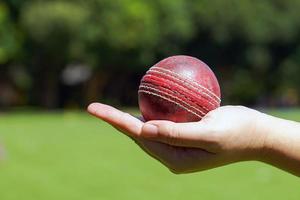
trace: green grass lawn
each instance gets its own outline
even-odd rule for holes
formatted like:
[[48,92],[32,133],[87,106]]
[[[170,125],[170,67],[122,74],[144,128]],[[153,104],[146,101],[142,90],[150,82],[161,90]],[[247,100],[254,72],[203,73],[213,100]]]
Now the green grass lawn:
[[[7,200],[103,200],[130,200],[134,199],[149,200],[170,199],[174,200],[225,199],[231,200],[236,199],[250,200],[261,199],[283,200],[281,199],[300,200],[300,179],[294,176],[264,164],[256,162],[244,162],[199,173],[184,175],[175,175],[171,173],[159,163],[147,156],[131,141],[106,124],[84,113],[12,113],[0,115],[0,141],[5,144],[7,154],[4,162],[0,163],[0,200]],[[292,111],[270,111],[275,115],[300,121],[300,111],[294,110]]]

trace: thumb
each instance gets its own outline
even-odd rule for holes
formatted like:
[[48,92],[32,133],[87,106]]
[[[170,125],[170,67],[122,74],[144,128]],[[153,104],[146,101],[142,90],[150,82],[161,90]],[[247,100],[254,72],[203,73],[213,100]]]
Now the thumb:
[[192,147],[206,149],[210,149],[211,145],[213,141],[213,138],[208,127],[207,123],[204,121],[185,123],[175,123],[170,121],[158,120],[156,121],[150,121],[145,123],[142,128],[141,136],[151,140],[157,141],[171,145],[175,146]]

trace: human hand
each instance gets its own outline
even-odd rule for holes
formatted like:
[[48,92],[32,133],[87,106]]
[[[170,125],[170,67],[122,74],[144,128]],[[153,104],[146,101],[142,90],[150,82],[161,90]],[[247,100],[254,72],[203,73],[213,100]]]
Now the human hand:
[[148,140],[142,137],[141,134],[142,128],[144,124],[143,120],[132,116],[129,114],[118,110],[110,106],[97,103],[93,103],[88,108],[88,112],[97,117],[109,123],[118,130],[126,135],[135,141],[137,145],[146,152],[146,153],[160,162],[170,169],[173,173],[181,173],[189,168],[197,169],[196,164],[207,158],[213,154],[207,152],[200,149],[192,148],[179,147],[173,146],[159,142]]
[[172,171],[176,173],[184,173],[204,170],[220,166],[239,161],[248,160],[259,159],[259,155],[264,146],[264,135],[256,131],[257,122],[263,114],[245,107],[235,106],[227,106],[219,108],[207,114],[200,122],[182,123],[176,123],[168,121],[150,121],[145,123],[129,114],[118,110],[110,106],[97,103],[93,103],[88,107],[88,111],[93,115],[109,123],[120,131],[133,139],[147,153],[165,165]]
[[209,112],[200,122],[182,123],[175,123],[170,121],[160,120],[149,121],[144,124],[140,136],[142,137],[174,146],[176,146],[199,148],[211,153],[218,154],[219,159],[230,161],[236,161],[254,159],[259,159],[258,153],[263,149],[266,135],[261,131],[257,131],[257,126],[263,123],[265,114],[258,112],[258,111],[241,106],[224,106]]

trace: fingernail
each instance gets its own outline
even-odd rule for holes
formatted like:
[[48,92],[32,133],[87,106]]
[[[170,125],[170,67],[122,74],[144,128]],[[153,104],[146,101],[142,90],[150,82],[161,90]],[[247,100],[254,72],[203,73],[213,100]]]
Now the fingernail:
[[158,134],[158,130],[157,126],[156,126],[152,124],[148,124],[146,123],[143,127],[142,136],[149,137],[154,137]]
[[93,112],[96,111],[97,105],[96,103],[93,103],[89,105],[87,109],[89,112]]

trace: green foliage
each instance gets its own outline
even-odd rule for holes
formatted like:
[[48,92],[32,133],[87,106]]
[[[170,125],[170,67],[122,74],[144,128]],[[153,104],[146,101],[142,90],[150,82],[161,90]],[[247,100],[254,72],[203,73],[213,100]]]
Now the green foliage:
[[[104,49],[109,52],[105,59],[113,55],[112,63],[116,60],[115,56],[120,52],[126,55],[126,52],[135,52],[134,59],[130,58],[129,65],[135,62],[133,61],[138,59],[139,65],[152,62],[156,52],[170,52],[178,50],[178,45],[192,36],[194,30],[192,24],[191,14],[183,8],[187,7],[185,1],[164,1],[158,0],[149,2],[145,0],[128,0],[110,1],[96,0],[86,3],[92,16],[92,18],[86,27],[86,37],[88,42],[93,46],[97,45],[97,49]],[[127,58],[120,56],[124,61]]]
[[[87,23],[88,14],[87,10],[83,8],[80,4],[76,4],[69,2],[52,1],[42,2],[37,2],[33,1],[27,4],[22,10],[21,20],[24,25],[30,36],[33,40],[46,46],[56,41],[55,45],[59,45],[57,42],[66,42],[69,38],[72,39],[81,33],[83,24]],[[57,50],[59,46],[55,46]]]
[[[126,83],[147,69],[143,66],[150,66],[158,60],[169,55],[180,54],[191,54],[202,59],[212,66],[213,70],[224,73],[219,77],[221,85],[232,86],[229,91],[224,91],[227,102],[233,101],[239,103],[251,102],[255,104],[259,96],[266,96],[271,99],[290,88],[299,91],[297,75],[299,62],[300,8],[300,0],[242,0],[197,0],[193,1],[175,0],[93,0],[89,1],[79,0],[30,0],[26,1],[14,0],[5,0],[0,6],[0,64],[6,64],[12,61],[23,64],[32,72],[32,79],[42,71],[55,66],[55,70],[45,72],[43,76],[52,76],[47,90],[51,90],[50,83],[59,82],[60,72],[68,63],[79,62],[94,68],[94,72],[104,74],[110,78],[117,70],[129,77]],[[106,77],[104,85],[111,86],[113,81]],[[250,85],[252,89],[247,94],[242,91]],[[279,80],[283,84],[278,84],[275,80]],[[227,69],[220,69],[223,65]],[[300,97],[297,91],[296,96]]]
[[280,89],[282,90],[284,90],[280,92],[284,92],[288,88],[298,91],[300,91],[300,81],[299,77],[300,73],[300,65],[299,67],[300,61],[300,45],[293,54],[281,63],[279,70],[279,71],[282,75],[282,78],[280,82]]
[[15,26],[12,22],[9,17],[9,11],[5,4],[1,3],[0,4],[0,64],[3,64],[15,57],[20,47],[20,38],[18,37],[18,33]]
[[[191,15],[187,10],[181,8],[188,7],[184,1],[155,1],[121,0],[117,1],[101,0],[88,1],[90,2],[78,1],[29,1],[21,10],[21,19],[26,31],[32,40],[43,46],[43,48],[53,48],[55,52],[63,50],[57,46],[65,45],[64,48],[69,48],[69,53],[72,59],[76,58],[91,63],[95,66],[101,67],[101,63],[103,59],[109,62],[113,65],[116,60],[116,55],[122,57],[120,54],[128,54],[125,52],[136,52],[135,56],[138,63],[152,62],[156,52],[169,52],[178,50],[178,44],[182,43],[192,36],[194,30],[192,23]],[[134,60],[128,58],[128,64]]]
[[158,27],[156,27],[156,19],[155,12],[152,7],[143,1],[133,0],[122,0],[118,1],[109,1],[104,8],[99,14],[99,25],[103,31],[103,40],[107,41],[110,46],[114,48],[121,49],[129,49],[138,47],[142,47],[144,45],[148,45],[153,46],[157,42],[158,32]]
[[198,17],[199,25],[202,25],[203,29],[208,29],[214,37],[216,41],[223,42],[234,39],[238,37],[242,38],[252,43],[260,43],[264,44],[275,41],[292,41],[298,34],[300,25],[299,16],[300,2],[296,0],[279,1],[265,0],[267,1],[253,0],[245,0],[241,1],[237,0],[230,0],[226,1],[218,0],[213,1],[207,0],[198,0],[194,7],[196,14]]
[[191,11],[191,4],[186,1],[182,0],[173,1],[171,0],[158,0],[153,2],[158,16],[157,23],[161,26],[157,28],[159,28],[160,34],[160,48],[164,49],[167,53],[171,51],[167,48],[174,48],[176,49],[179,44],[186,42],[194,36],[196,30],[193,17],[193,13]]

